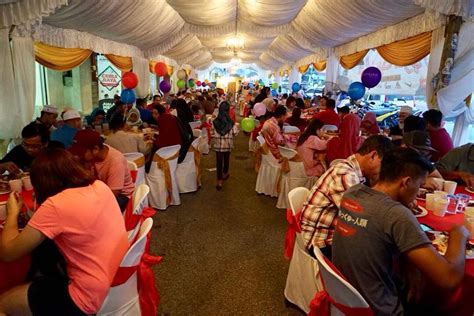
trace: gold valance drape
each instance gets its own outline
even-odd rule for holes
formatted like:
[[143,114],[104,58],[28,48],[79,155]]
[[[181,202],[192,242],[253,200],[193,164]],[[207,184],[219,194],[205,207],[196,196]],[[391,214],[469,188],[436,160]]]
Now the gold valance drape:
[[124,72],[131,71],[133,67],[132,59],[131,57],[127,57],[111,54],[104,54],[111,63],[122,71]]
[[298,69],[299,73],[304,74],[308,69],[310,65],[311,64],[309,64],[302,66],[298,67]]
[[415,63],[427,56],[430,53],[432,32],[426,32],[415,36],[378,47],[376,48],[379,54],[389,63],[399,66],[407,66]]
[[326,60],[319,60],[321,61],[313,62],[312,64],[314,68],[318,71],[322,71],[326,69]]
[[35,50],[35,60],[42,65],[48,68],[60,71],[67,71],[72,69],[80,65],[92,55],[92,51],[88,49],[72,48],[64,48],[53,46],[48,45],[40,42],[35,42],[34,48]]
[[348,55],[340,57],[340,63],[343,68],[347,69],[351,69],[354,67],[365,57],[369,50],[367,50],[369,49],[365,50]]

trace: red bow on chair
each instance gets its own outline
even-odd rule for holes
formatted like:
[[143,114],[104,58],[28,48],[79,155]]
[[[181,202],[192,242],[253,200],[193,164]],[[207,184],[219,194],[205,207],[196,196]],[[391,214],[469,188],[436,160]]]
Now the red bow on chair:
[[294,215],[292,211],[289,207],[286,212],[286,217],[288,226],[285,237],[284,253],[285,259],[286,257],[289,261],[292,257],[294,246],[296,235],[296,233],[300,233],[301,231],[300,223],[301,211]]
[[340,304],[334,301],[325,290],[317,292],[310,304],[310,310],[307,316],[330,316],[330,309],[332,304],[343,313],[347,316],[373,316],[373,313],[370,307],[351,307]]

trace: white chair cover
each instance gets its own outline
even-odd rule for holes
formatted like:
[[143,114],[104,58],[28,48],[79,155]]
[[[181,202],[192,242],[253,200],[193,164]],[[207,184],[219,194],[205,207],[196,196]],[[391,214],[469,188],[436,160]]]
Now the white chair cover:
[[191,129],[197,129],[202,123],[199,121],[193,121],[195,122],[190,122],[189,124],[191,127]]
[[[319,248],[315,247],[314,252],[318,263],[320,274],[324,288],[331,298],[338,303],[350,307],[369,308],[368,304],[362,296],[350,283],[345,280],[326,263],[324,256]],[[338,309],[335,306],[331,305],[331,315],[339,315],[343,316],[344,314]]]
[[301,235],[297,234],[292,257],[290,263],[284,293],[286,299],[297,306],[306,313],[310,312],[309,306],[316,293],[323,288],[319,276],[318,278],[319,270],[318,263],[314,258],[310,256],[305,248],[303,239]]
[[[255,189],[257,193],[262,194],[268,195],[274,197],[278,197],[277,186],[277,182],[281,167],[277,160],[270,151],[266,154],[262,153],[261,165],[260,165],[256,182],[256,185]],[[257,138],[261,146],[266,143],[264,139],[260,134]]]
[[[126,282],[120,285],[110,288],[108,293],[97,315],[120,316],[141,315],[138,292],[137,281],[137,273],[135,272]],[[141,225],[137,240],[129,249],[122,260],[120,267],[132,267],[138,265],[144,252],[147,239],[146,237],[153,225],[153,221],[151,218],[147,218]]]
[[194,137],[196,138],[201,136],[201,130],[197,129],[195,129],[191,130],[193,131],[193,137]]
[[292,189],[288,194],[288,198],[291,210],[292,210],[293,215],[296,215],[297,211],[302,209],[302,208],[308,197],[310,193],[310,189],[303,187],[299,187]]
[[123,154],[127,161],[130,161],[135,163],[138,169],[137,170],[137,176],[135,184],[137,186],[141,184],[145,183],[145,158],[143,154],[139,152],[136,152],[132,153],[125,153]]
[[[280,191],[278,194],[277,208],[285,209],[291,207],[288,199],[288,195],[291,190],[298,187],[304,187],[309,189],[313,186],[317,179],[317,177],[308,177],[305,171],[303,162],[289,161],[289,165],[290,171],[286,173],[282,173],[280,181]],[[284,157],[290,160],[298,154],[295,150],[285,147],[279,146],[280,154]]]
[[330,131],[332,132],[336,132],[338,131],[338,127],[334,125],[323,125],[321,129],[324,132]]
[[209,146],[209,139],[208,135],[207,128],[203,128],[201,129],[201,133],[200,135],[202,139],[201,143],[199,145],[199,151],[203,154],[209,154],[210,147]]
[[300,129],[298,127],[290,125],[284,125],[283,128],[283,132],[286,133],[301,133]]
[[[143,210],[148,204],[148,195],[150,191],[149,185],[144,184],[135,187],[132,197],[133,210],[133,214],[140,215],[142,214]],[[140,223],[138,223],[134,229],[128,231],[128,241],[131,242],[135,239],[140,227]],[[125,217],[125,212],[124,215]]]
[[182,163],[178,164],[176,172],[177,183],[178,185],[179,193],[186,193],[193,192],[197,191],[198,187],[197,179],[198,173],[195,162],[195,151],[199,151],[198,147],[201,142],[202,138],[199,137],[193,141],[190,148],[194,148],[187,153],[185,158]]
[[[160,157],[168,161],[171,178],[172,194],[170,204],[167,203],[168,193],[165,181],[165,175],[158,165],[156,161],[153,161],[149,172],[146,176],[146,180],[150,188],[149,203],[151,207],[161,210],[165,210],[169,205],[180,205],[180,199],[179,192],[177,184],[176,174],[178,155],[181,145],[174,145],[172,146],[164,147],[156,151],[154,159]],[[167,160],[173,156],[177,156],[173,159]]]

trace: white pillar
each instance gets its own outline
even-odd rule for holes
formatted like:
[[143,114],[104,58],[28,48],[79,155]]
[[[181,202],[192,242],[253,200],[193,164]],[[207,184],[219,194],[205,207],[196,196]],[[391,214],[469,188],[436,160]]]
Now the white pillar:
[[439,71],[440,64],[442,55],[445,38],[444,39],[445,26],[443,25],[432,31],[431,49],[430,52],[429,61],[427,69],[426,88],[425,95],[426,93],[426,101],[429,109],[434,106],[432,103],[433,95],[434,89],[433,91],[432,81],[434,77]]
[[330,49],[329,55],[327,59],[326,76],[326,80],[325,91],[326,93],[330,91],[332,91],[334,83],[336,83],[337,77],[338,77],[339,65],[339,58],[335,55],[334,48]]
[[291,71],[289,75],[289,82],[290,88],[292,84],[296,82],[299,83],[301,83],[301,74],[298,70],[297,68],[298,67],[292,66]]

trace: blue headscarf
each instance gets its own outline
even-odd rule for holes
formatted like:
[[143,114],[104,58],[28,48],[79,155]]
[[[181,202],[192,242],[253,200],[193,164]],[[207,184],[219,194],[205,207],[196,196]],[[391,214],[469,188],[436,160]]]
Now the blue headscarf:
[[229,133],[233,127],[234,123],[230,117],[229,113],[230,105],[227,101],[224,101],[220,103],[220,104],[217,118],[213,121],[213,124],[215,129],[219,134],[223,136]]

